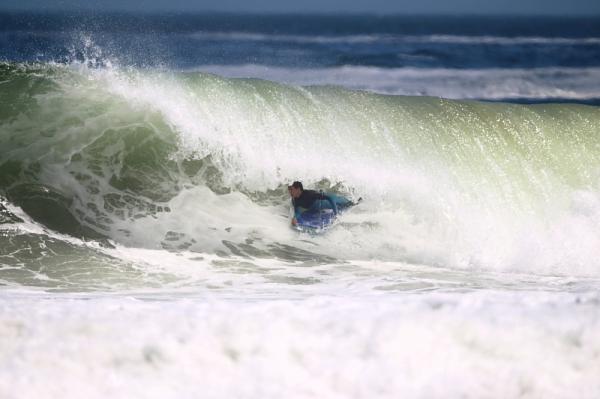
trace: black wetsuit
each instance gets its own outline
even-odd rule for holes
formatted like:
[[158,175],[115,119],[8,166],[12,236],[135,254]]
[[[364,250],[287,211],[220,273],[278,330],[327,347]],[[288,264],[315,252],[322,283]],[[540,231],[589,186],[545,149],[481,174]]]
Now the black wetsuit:
[[316,201],[321,200],[329,200],[329,197],[324,194],[324,193],[313,190],[303,190],[301,194],[298,198],[293,199],[293,204],[295,208],[298,207],[308,209],[312,207]]
[[327,200],[336,214],[337,212],[337,208],[335,203],[332,198],[322,192],[318,192],[314,190],[303,190],[301,194],[298,198],[292,199],[292,203],[294,207],[294,214],[297,219],[304,211],[311,210],[315,205],[318,201]]

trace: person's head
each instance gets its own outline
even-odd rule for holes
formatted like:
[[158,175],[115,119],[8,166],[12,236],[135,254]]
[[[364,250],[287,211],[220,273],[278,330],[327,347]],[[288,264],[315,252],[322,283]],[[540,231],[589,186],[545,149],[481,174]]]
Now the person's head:
[[301,182],[297,181],[296,181],[291,184],[293,185],[288,186],[288,190],[292,198],[297,198],[301,195],[303,190],[303,186]]

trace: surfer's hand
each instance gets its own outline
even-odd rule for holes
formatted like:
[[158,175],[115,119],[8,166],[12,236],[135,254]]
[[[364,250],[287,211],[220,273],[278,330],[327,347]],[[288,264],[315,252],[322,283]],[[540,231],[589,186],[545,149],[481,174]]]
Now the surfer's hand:
[[296,226],[297,225],[297,221],[295,217],[291,220],[292,225]]

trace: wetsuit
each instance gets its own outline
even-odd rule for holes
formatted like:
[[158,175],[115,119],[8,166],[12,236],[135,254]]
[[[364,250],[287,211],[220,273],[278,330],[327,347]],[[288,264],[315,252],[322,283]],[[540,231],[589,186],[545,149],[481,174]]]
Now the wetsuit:
[[346,208],[354,204],[349,200],[343,197],[338,196],[315,191],[316,190],[303,190],[300,196],[292,201],[294,208],[294,213],[297,220],[303,212],[310,211],[316,211],[322,209],[333,209],[335,215],[340,210]]

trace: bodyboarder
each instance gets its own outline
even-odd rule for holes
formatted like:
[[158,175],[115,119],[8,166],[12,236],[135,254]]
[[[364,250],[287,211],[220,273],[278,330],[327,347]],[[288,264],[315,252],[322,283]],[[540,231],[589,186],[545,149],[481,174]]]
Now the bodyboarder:
[[292,204],[294,208],[294,215],[292,219],[292,225],[297,225],[299,220],[304,212],[314,212],[321,209],[332,209],[335,215],[336,213],[356,204],[344,197],[336,195],[320,192],[313,190],[304,190],[302,183],[298,181],[294,181],[288,188],[288,191],[292,199]]

